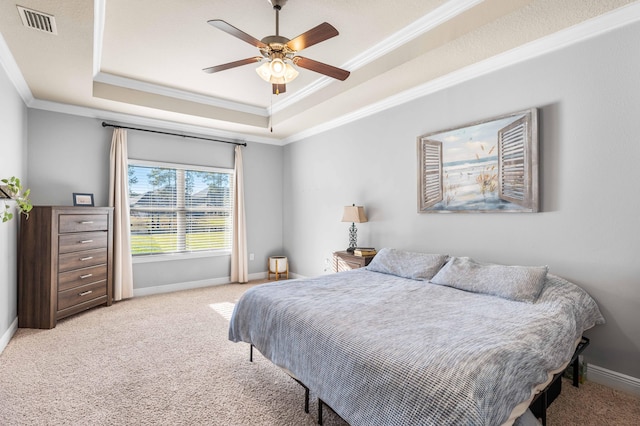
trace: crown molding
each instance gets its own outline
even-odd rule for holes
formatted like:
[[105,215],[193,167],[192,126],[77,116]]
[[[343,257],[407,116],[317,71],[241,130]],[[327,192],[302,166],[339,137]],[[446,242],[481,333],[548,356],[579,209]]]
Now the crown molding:
[[105,18],[105,0],[94,0],[94,22],[93,53],[93,75],[94,77],[100,72],[101,66],[101,62],[103,41]]
[[116,75],[99,71],[94,77],[92,81],[111,85],[140,91],[196,103],[208,105],[264,117],[268,117],[268,110],[264,108],[226,100],[176,89],[126,77]]
[[301,140],[391,108],[490,73],[524,61],[556,51],[636,22],[640,21],[640,3],[633,3],[615,10],[539,39],[453,72],[424,84],[404,91],[358,110],[291,136],[283,140],[284,145]]
[[33,102],[34,98],[12,54],[1,33],[0,34],[0,64],[3,68],[19,94],[23,101],[27,106]]
[[68,114],[76,116],[112,121],[118,124],[126,125],[124,124],[136,125],[156,129],[160,129],[214,137],[226,139],[238,142],[250,142],[274,145],[282,145],[282,141],[278,139],[257,136],[236,132],[227,131],[208,127],[188,124],[166,120],[150,118],[128,114],[115,112],[80,106],[36,99],[27,106],[30,108],[37,109]]

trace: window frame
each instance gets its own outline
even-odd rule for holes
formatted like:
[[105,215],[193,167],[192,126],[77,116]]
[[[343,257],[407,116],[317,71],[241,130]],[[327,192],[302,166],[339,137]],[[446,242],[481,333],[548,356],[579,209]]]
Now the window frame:
[[[132,259],[133,263],[148,263],[152,262],[191,259],[209,257],[230,256],[232,249],[230,245],[228,248],[220,249],[211,249],[191,251],[184,251],[164,253],[154,253],[132,254]],[[213,173],[221,173],[230,175],[231,183],[230,187],[231,191],[235,190],[233,182],[235,170],[232,168],[205,166],[190,164],[147,160],[129,158],[127,162],[127,170],[130,166],[153,167],[163,168],[165,169],[202,172]],[[182,207],[176,207],[172,209],[168,207],[167,211],[174,211],[177,213],[187,213],[189,209]],[[229,206],[232,216],[231,220],[233,220],[233,215],[234,203],[232,194],[232,200]],[[177,197],[184,197],[185,187],[181,186],[183,194],[181,195],[176,194]],[[130,204],[128,204],[129,212],[129,217],[131,220],[131,211],[137,209],[132,209]],[[233,230],[233,225],[229,228]],[[130,227],[130,236],[132,235]]]

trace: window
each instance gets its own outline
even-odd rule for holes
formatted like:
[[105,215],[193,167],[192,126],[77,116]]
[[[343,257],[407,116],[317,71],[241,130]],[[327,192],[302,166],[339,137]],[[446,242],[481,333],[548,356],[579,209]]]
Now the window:
[[209,168],[133,160],[129,160],[128,172],[129,176],[129,194],[132,255],[139,255],[182,253],[202,251],[231,251],[233,221],[233,170]]

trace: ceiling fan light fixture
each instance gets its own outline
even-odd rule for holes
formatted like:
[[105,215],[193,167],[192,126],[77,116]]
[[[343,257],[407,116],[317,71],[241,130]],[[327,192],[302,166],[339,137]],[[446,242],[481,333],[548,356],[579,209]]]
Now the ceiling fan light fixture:
[[259,66],[256,70],[257,74],[264,80],[272,84],[285,84],[291,82],[298,76],[299,72],[289,63],[285,63],[282,59],[276,58]]

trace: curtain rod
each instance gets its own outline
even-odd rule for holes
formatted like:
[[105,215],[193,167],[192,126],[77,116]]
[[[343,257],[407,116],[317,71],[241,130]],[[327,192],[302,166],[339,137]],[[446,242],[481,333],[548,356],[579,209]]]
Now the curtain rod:
[[118,125],[102,122],[102,127],[110,127],[141,131],[162,134],[182,137],[185,138],[190,138],[210,141],[224,143],[232,144],[236,145],[247,146],[247,143],[235,142],[195,136],[184,135],[175,133],[159,131],[139,128],[130,127]]

